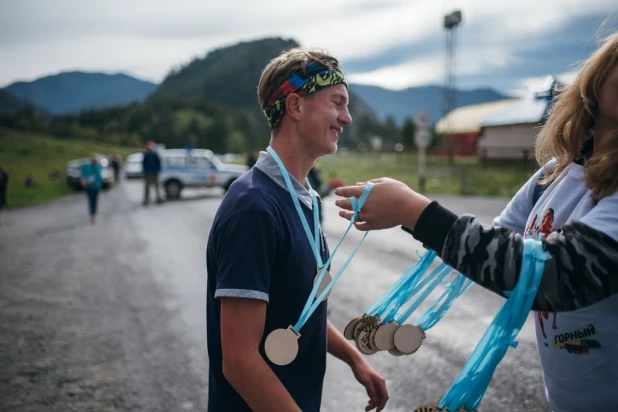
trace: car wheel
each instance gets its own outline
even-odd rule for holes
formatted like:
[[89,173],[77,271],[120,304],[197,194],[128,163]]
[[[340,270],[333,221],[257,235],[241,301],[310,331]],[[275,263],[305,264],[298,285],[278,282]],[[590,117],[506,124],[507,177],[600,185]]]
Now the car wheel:
[[180,197],[180,194],[182,190],[182,184],[177,180],[171,180],[169,181],[168,181],[164,184],[166,196],[169,199],[176,199]]

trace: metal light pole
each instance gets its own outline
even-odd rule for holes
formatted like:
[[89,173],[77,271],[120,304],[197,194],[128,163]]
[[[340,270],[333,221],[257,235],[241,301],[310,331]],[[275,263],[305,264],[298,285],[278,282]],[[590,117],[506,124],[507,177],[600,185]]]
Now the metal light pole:
[[[446,31],[446,53],[445,76],[445,81],[443,99],[443,118],[445,118],[450,111],[454,109],[455,103],[455,78],[454,74],[455,70],[455,59],[454,59],[456,39],[456,33],[454,29],[460,24],[462,20],[461,11],[458,10],[444,16],[444,27]],[[449,161],[452,161],[452,147],[451,141],[447,142],[449,157]],[[448,134],[450,129],[448,123],[445,126],[445,134]]]

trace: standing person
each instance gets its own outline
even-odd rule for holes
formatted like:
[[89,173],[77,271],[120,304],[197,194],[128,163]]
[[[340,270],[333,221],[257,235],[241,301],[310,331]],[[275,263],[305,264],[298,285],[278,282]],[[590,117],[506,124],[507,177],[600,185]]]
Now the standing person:
[[81,179],[82,187],[85,188],[88,200],[90,220],[91,224],[95,224],[97,211],[99,193],[102,185],[102,167],[98,160],[97,154],[93,154],[90,159],[90,162],[84,165],[81,172]]
[[323,209],[323,205],[322,198],[323,194],[321,190],[323,184],[320,171],[314,166],[310,170],[307,177],[309,181],[312,188],[317,191],[319,195],[320,195],[318,199],[319,217],[320,225],[323,221],[323,215],[322,211]]
[[257,160],[256,156],[253,150],[251,150],[248,152],[247,159],[247,167],[250,169],[254,166]]
[[[297,357],[287,366],[271,363],[264,351],[265,340],[271,331],[295,324],[312,289],[317,270],[317,255],[326,263],[330,251],[321,230],[318,236],[319,250],[313,251],[301,222],[302,215],[314,229],[315,214],[312,205],[313,194],[306,187],[307,176],[317,158],[336,152],[339,133],[352,122],[348,107],[347,83],[336,59],[323,52],[292,49],[275,58],[266,67],[258,84],[258,99],[271,128],[270,147],[285,166],[283,170],[270,152],[261,152],[255,166],[237,180],[226,194],[215,216],[207,244],[207,333],[209,364],[208,411],[294,411],[315,412],[320,410],[323,380],[326,368],[327,352],[347,363],[358,381],[365,387],[370,399],[366,410],[383,408],[388,398],[385,381],[327,320],[327,301],[322,302],[303,326]],[[294,193],[288,191],[284,173],[289,174]],[[291,196],[296,196],[300,203],[298,212]]]
[[[4,167],[0,164],[0,216],[1,218],[1,213],[4,207],[6,206],[7,192],[9,180],[9,176],[7,172]],[[0,219],[0,225],[3,223]]]
[[143,155],[142,165],[143,169],[144,187],[144,194],[143,205],[145,206],[149,204],[150,187],[154,186],[156,195],[157,203],[162,203],[162,199],[160,195],[160,191],[158,178],[161,168],[161,162],[159,154],[155,150],[155,142],[151,140],[146,143],[146,148]]
[[119,184],[120,180],[121,158],[118,153],[114,153],[112,157],[111,164],[111,166],[114,172],[114,182]]
[[[618,238],[618,33],[607,38],[605,44],[588,59],[572,84],[559,94],[548,119],[537,138],[536,157],[542,167],[518,192],[491,226],[484,226],[472,215],[457,216],[440,205],[413,191],[401,182],[386,178],[375,180],[372,192],[359,215],[358,230],[382,229],[402,225],[412,232],[414,237],[439,254],[445,262],[482,286],[504,297],[516,284],[522,263],[523,239],[541,234],[543,247],[553,257],[545,265],[543,277],[532,309],[539,312],[535,318],[537,340],[549,405],[554,412],[618,411],[618,401],[615,388],[618,379]],[[338,188],[335,193],[344,197],[360,196],[363,188],[362,184],[355,187]],[[343,210],[340,215],[348,219],[352,216],[349,199],[335,201]]]

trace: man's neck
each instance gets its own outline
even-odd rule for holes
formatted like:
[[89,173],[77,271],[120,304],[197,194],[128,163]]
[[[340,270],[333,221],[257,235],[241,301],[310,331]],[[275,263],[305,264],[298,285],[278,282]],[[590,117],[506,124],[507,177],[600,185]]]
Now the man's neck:
[[292,141],[286,142],[281,138],[272,138],[270,144],[271,146],[280,158],[288,172],[300,183],[304,186],[308,173],[315,163],[316,159],[307,154],[299,145]]

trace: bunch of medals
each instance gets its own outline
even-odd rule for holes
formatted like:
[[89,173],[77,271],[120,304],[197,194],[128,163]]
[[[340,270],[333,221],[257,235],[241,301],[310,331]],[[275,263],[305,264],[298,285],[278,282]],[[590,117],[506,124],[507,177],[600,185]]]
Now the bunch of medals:
[[[521,268],[517,283],[512,291],[504,291],[507,298],[452,385],[439,402],[430,403],[415,409],[414,412],[432,412],[436,411],[449,412],[475,412],[481,402],[497,366],[505,355],[509,347],[516,347],[515,339],[525,322],[535,297],[542,278],[545,262],[552,257],[544,249],[541,241],[530,239],[524,239],[524,249]],[[431,307],[418,322],[422,331],[434,325],[444,313],[432,313]],[[459,296],[455,285],[460,279],[456,279],[449,288],[455,288],[450,297],[446,298],[446,302]],[[402,352],[395,341],[395,350]],[[401,347],[410,350],[411,345]],[[417,271],[427,270],[421,268]],[[468,286],[464,286],[463,292]]]
[[[445,264],[439,264],[427,277],[425,274],[436,257],[436,253],[430,250],[425,253],[400,279],[361,316],[354,319],[347,325],[344,331],[345,338],[355,342],[359,351],[366,355],[371,355],[381,351],[385,351],[394,356],[411,355],[418,350],[426,336],[425,332],[435,325],[444,315],[454,300],[471,286],[472,282],[458,273],[450,283],[444,283],[448,277],[454,270]],[[413,324],[404,323],[410,316],[441,282],[447,288],[418,321]],[[426,288],[417,299],[413,300],[412,296]],[[410,303],[407,309],[401,313],[400,310],[405,303]]]

